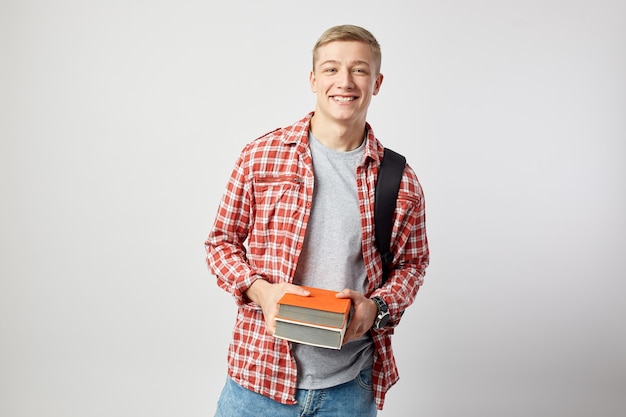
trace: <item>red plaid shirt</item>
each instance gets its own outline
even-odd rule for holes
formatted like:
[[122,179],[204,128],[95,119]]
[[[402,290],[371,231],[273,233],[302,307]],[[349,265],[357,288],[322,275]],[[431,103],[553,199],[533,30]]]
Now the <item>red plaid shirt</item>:
[[[288,342],[266,334],[262,310],[243,295],[255,280],[262,279],[272,283],[292,281],[304,239],[313,195],[314,177],[308,137],[311,114],[292,125],[269,133],[249,143],[239,156],[218,209],[213,228],[206,241],[207,262],[220,287],[232,294],[238,306],[237,320],[228,353],[229,376],[242,386],[285,404],[295,404],[297,367]],[[374,228],[374,195],[377,175],[384,149],[368,124],[365,156],[356,173],[361,217],[362,248],[368,279],[367,296],[381,295],[389,306],[391,320],[385,329],[372,332],[375,349],[373,380],[377,408],[382,409],[386,392],[399,378],[391,346],[391,334],[401,318],[401,312],[412,304],[422,282],[430,258],[425,228],[425,213],[423,191],[413,170],[408,164],[402,179],[395,213],[391,247],[395,266],[385,285],[381,289],[382,264],[375,245]]]

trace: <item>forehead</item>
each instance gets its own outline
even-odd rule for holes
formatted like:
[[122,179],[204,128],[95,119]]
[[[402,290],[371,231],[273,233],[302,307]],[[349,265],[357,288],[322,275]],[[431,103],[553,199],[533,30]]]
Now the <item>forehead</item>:
[[366,63],[371,66],[374,66],[374,55],[370,46],[364,42],[354,41],[332,41],[319,47],[316,52],[315,57],[315,65],[321,65],[330,61],[343,64],[348,63],[359,62]]

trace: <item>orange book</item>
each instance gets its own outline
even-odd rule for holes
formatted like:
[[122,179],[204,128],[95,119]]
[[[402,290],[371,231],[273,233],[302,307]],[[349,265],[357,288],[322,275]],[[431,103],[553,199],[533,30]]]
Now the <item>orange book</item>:
[[310,296],[301,296],[293,294],[285,294],[279,301],[279,310],[276,320],[276,328],[275,337],[311,345],[336,349],[340,349],[349,320],[351,299],[336,298],[337,292],[319,288],[309,287],[303,287],[310,292]]

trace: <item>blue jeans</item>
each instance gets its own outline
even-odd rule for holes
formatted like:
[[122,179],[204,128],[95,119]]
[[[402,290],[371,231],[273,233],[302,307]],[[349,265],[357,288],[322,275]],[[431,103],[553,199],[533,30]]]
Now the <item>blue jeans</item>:
[[296,394],[297,404],[293,405],[282,404],[260,394],[255,393],[242,387],[228,377],[218,402],[218,406],[215,417],[373,417],[377,415],[371,378],[371,367],[364,370],[352,381],[330,388],[315,390],[298,389]]

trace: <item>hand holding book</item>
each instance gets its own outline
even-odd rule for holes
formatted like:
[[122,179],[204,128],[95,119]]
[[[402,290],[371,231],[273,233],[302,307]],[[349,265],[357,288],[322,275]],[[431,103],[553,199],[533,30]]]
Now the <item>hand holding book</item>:
[[353,339],[359,338],[370,330],[378,313],[378,309],[374,301],[360,293],[349,289],[345,289],[338,294],[338,297],[351,299],[352,305],[352,313],[348,328],[347,327],[343,343],[346,343]]
[[266,325],[266,332],[272,336],[275,332],[275,318],[278,311],[278,301],[284,294],[289,293],[305,296],[309,296],[309,291],[300,286],[288,283],[279,283],[273,284],[263,279],[257,279],[248,289],[245,294],[248,299],[261,307],[264,317]]

